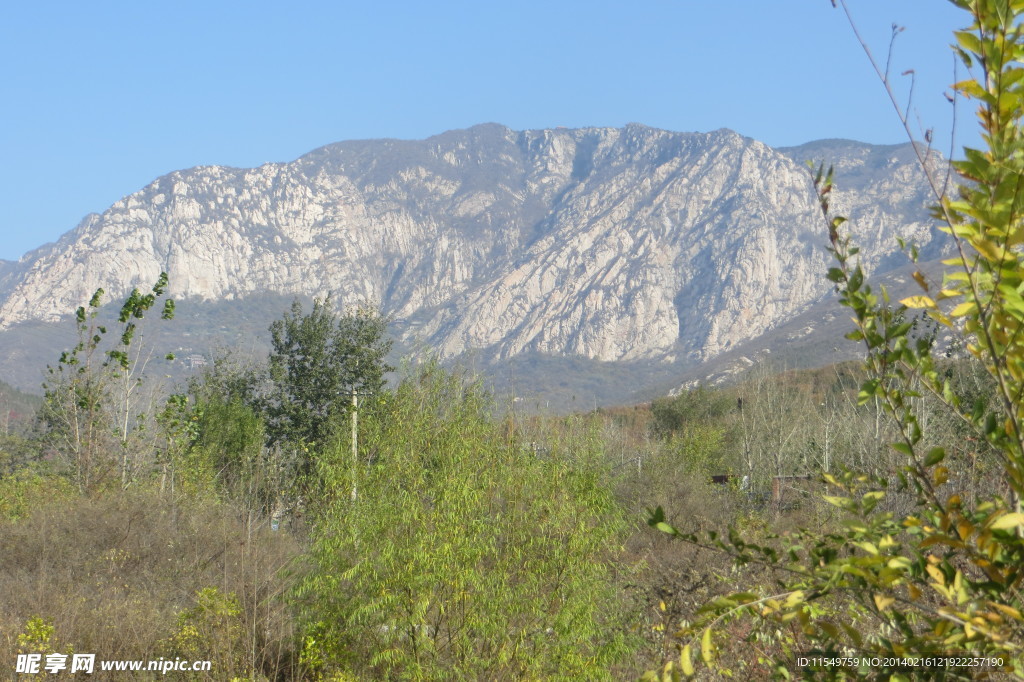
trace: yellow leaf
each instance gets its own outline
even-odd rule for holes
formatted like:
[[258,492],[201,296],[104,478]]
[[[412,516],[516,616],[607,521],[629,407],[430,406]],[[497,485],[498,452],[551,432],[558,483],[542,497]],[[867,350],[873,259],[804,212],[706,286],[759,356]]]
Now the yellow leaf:
[[846,508],[849,504],[849,499],[847,498],[835,496],[821,496],[827,503],[840,508]]
[[1024,524],[1024,513],[1011,513],[1001,516],[992,523],[990,527],[993,530],[1004,530],[1014,528]]
[[952,309],[949,314],[950,317],[961,317],[971,313],[976,309],[975,303],[971,301],[967,301],[959,304]]
[[712,661],[712,652],[711,629],[709,628],[704,631],[701,642],[701,654],[702,658],[707,665],[711,665]]
[[879,611],[885,611],[889,606],[895,602],[895,598],[876,593],[873,596],[875,604]]
[[879,554],[878,548],[872,543],[865,541],[863,542],[854,542],[853,544],[861,548],[870,554],[875,555]]
[[1008,605],[994,602],[989,602],[990,605],[1007,615],[1017,620],[1024,620],[1024,617],[1019,610]]
[[796,605],[804,601],[804,593],[802,590],[798,590],[791,593],[787,598],[784,604],[785,608],[791,608]]
[[962,604],[967,601],[968,597],[962,582],[962,573],[958,570],[954,576],[952,587],[952,593],[957,597],[958,604]]
[[935,308],[936,306],[935,302],[929,297],[921,295],[916,296],[912,296],[905,298],[900,301],[901,304],[909,308]]
[[683,673],[688,677],[694,675],[694,670],[692,662],[692,657],[691,646],[688,644],[683,647],[680,657],[680,663]]
[[988,240],[977,239],[972,241],[971,244],[979,254],[991,263],[997,263],[1006,258],[1007,252],[1005,248]]

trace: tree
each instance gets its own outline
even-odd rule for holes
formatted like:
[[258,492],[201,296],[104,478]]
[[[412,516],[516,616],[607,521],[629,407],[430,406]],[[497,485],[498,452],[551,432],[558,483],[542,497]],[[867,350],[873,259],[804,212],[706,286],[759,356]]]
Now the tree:
[[240,503],[251,520],[257,518],[263,521],[274,512],[294,484],[295,468],[293,459],[286,459],[281,448],[267,446],[264,416],[258,409],[257,391],[264,368],[239,359],[227,351],[214,356],[212,363],[201,373],[190,380],[188,397],[192,403],[187,416],[194,430],[180,466],[183,482],[199,487],[210,486],[222,497]]
[[[102,304],[103,289],[97,289],[87,305],[76,310],[78,344],[62,354],[56,366],[50,366],[44,383],[45,399],[39,418],[47,431],[47,440],[59,458],[68,464],[76,484],[83,491],[100,483],[115,472],[119,472],[122,487],[127,487],[134,479],[142,462],[136,457],[139,453],[132,440],[144,430],[146,414],[139,412],[139,390],[152,353],[138,342],[139,322],[164,294],[168,283],[167,273],[162,273],[148,294],[142,294],[136,287],[123,303],[116,322],[121,332],[112,343],[107,336],[107,327],[97,321]],[[161,319],[168,320],[174,317],[174,300],[166,299],[162,308]]]
[[[733,533],[727,541],[682,533],[667,523],[660,509],[651,514],[650,524],[680,539],[725,548],[741,563],[759,562],[787,575],[769,595],[752,589],[710,603],[683,643],[679,662],[669,662],[661,674],[692,673],[694,649],[710,665],[724,624],[736,618],[750,619],[782,635],[778,642],[791,648],[775,662],[787,677],[793,667],[792,652],[815,648],[827,656],[858,654],[893,660],[924,656],[917,664],[819,667],[827,676],[851,675],[881,679],[939,678],[966,679],[999,671],[1024,674],[1024,512],[1024,297],[1024,67],[1024,3],[1019,0],[952,0],[971,15],[971,28],[956,32],[956,53],[973,76],[954,85],[958,94],[978,102],[985,149],[964,149],[964,160],[951,163],[962,181],[954,195],[943,194],[944,179],[934,173],[926,146],[916,147],[938,198],[934,214],[954,240],[957,255],[945,263],[954,268],[939,286],[914,273],[922,292],[895,304],[869,286],[843,218],[831,213],[832,172],[819,168],[815,180],[836,266],[828,272],[845,306],[853,312],[857,327],[849,337],[864,342],[869,376],[860,388],[860,403],[876,402],[892,417],[898,440],[891,446],[905,464],[887,477],[849,471],[824,477],[836,494],[826,497],[845,517],[839,527],[823,532],[802,531],[783,546],[749,544]],[[949,449],[935,444],[920,413],[926,393],[941,403],[999,457],[987,494],[969,497]],[[928,336],[914,335],[908,310],[922,310],[963,345],[984,366],[996,388],[993,394],[963,400]],[[883,512],[883,501],[894,494],[911,496],[913,503],[908,513]],[[969,654],[972,667],[926,662],[950,653]]]
[[695,389],[682,391],[678,395],[654,400],[651,406],[653,420],[652,429],[655,435],[667,438],[682,432],[689,425],[720,419],[735,407],[735,401],[729,396],[720,391],[716,391],[700,386]]
[[331,299],[315,299],[311,313],[304,315],[302,305],[296,298],[289,312],[270,326],[272,349],[269,360],[269,371],[273,386],[271,395],[264,405],[270,444],[288,443],[305,448],[322,447],[329,439],[332,419],[346,412],[353,402],[353,396],[374,394],[384,386],[384,374],[393,370],[385,359],[393,344],[386,336],[387,320],[376,311],[366,307],[354,308],[341,315],[334,310]]
[[[378,679],[604,679],[610,665],[630,652],[624,605],[613,566],[626,524],[603,474],[596,439],[546,443],[544,458],[524,444],[512,426],[491,416],[493,406],[480,388],[430,364],[403,382],[361,418],[360,445],[366,461],[357,499],[339,493],[316,526],[310,558],[311,571],[297,594],[306,628],[306,658],[328,674],[352,672]],[[332,458],[322,462],[330,489],[345,491],[349,488],[348,442],[340,438]]]

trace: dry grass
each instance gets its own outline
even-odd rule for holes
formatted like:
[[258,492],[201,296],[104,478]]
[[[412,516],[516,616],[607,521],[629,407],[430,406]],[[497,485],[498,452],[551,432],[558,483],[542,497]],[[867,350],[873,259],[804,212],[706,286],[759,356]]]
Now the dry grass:
[[[51,650],[97,654],[98,659],[151,659],[184,656],[214,660],[214,669],[208,679],[225,679],[242,674],[258,679],[297,679],[300,675],[296,662],[297,638],[284,600],[301,547],[287,533],[247,528],[230,508],[207,500],[173,504],[153,491],[139,490],[94,497],[69,496],[36,506],[22,519],[0,521],[0,654],[0,670],[14,670],[18,636],[31,618],[42,618],[54,626]],[[220,595],[234,595],[239,609],[226,618],[196,609],[199,590],[215,588]],[[190,625],[223,648],[223,629],[231,633],[229,651],[201,650],[183,644],[182,628]],[[181,615],[192,608],[192,618]]]

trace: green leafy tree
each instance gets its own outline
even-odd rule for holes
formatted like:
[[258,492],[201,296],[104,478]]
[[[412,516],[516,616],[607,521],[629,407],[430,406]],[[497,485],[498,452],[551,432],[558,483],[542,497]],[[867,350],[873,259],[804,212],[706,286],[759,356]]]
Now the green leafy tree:
[[[46,431],[46,440],[58,458],[67,465],[76,484],[83,491],[101,483],[118,473],[123,488],[134,481],[142,462],[134,439],[145,430],[146,415],[138,411],[139,392],[151,353],[138,342],[139,323],[165,293],[168,281],[166,273],[161,274],[148,294],[133,288],[117,316],[118,333],[108,338],[108,327],[98,321],[104,292],[99,288],[86,306],[79,307],[75,313],[78,341],[74,348],[62,354],[56,366],[49,366],[44,384],[45,400],[40,412],[40,419]],[[173,319],[174,301],[166,298],[161,311],[161,320]]]
[[[827,678],[848,675],[880,679],[971,679],[980,675],[1024,674],[1024,514],[1020,508],[1024,482],[1024,139],[1020,118],[1024,113],[1024,3],[1019,0],[953,0],[971,16],[971,28],[956,32],[956,52],[973,76],[954,85],[958,94],[978,102],[985,149],[964,149],[964,159],[952,163],[962,182],[953,195],[942,195],[942,177],[930,175],[939,200],[934,212],[952,238],[958,255],[945,263],[954,269],[935,285],[919,272],[914,275],[923,292],[895,304],[868,284],[843,218],[831,213],[832,173],[820,168],[815,179],[836,265],[828,274],[858,324],[849,337],[864,342],[869,376],[860,389],[860,403],[878,403],[892,418],[898,436],[892,447],[904,464],[886,477],[852,472],[825,476],[834,494],[826,497],[844,517],[839,527],[827,532],[802,531],[783,546],[750,544],[733,533],[727,541],[712,537],[703,540],[672,528],[658,509],[649,523],[672,535],[731,551],[740,563],[762,562],[786,575],[770,593],[758,590],[737,593],[710,603],[682,641],[680,660],[666,664],[661,676],[692,672],[695,650],[710,665],[724,640],[720,632],[732,619],[752,619],[765,629],[787,634],[778,639],[778,672],[790,676],[795,652],[813,647],[829,655],[850,653],[887,657],[969,654],[980,667],[928,665],[831,666],[818,671]],[[998,458],[987,492],[970,497],[953,452],[935,443],[921,414],[924,394],[938,400]],[[923,310],[961,343],[986,369],[996,390],[965,400],[936,354],[930,335],[913,334],[910,309]],[[909,513],[886,511],[893,496],[910,500]],[[925,149],[919,148],[926,171],[929,167]]]
[[[289,443],[296,446],[315,449],[323,446],[330,437],[332,420],[352,406],[353,396],[372,395],[383,387],[385,374],[392,370],[385,360],[392,343],[386,336],[387,321],[374,309],[362,307],[338,314],[329,299],[314,301],[312,312],[304,314],[302,304],[296,299],[287,313],[270,326],[272,349],[269,359],[269,372],[273,387],[264,405],[270,444]],[[303,468],[307,474],[312,467],[308,459]]]
[[651,408],[653,420],[652,429],[657,436],[667,438],[684,431],[687,426],[720,420],[736,407],[735,399],[720,391],[715,391],[702,386],[694,389],[681,392],[675,396],[655,399],[652,403]]
[[210,494],[230,503],[246,515],[249,528],[268,523],[276,513],[279,519],[285,509],[294,504],[298,481],[296,450],[268,444],[266,423],[258,393],[266,372],[264,367],[228,352],[215,354],[211,364],[190,380],[188,394],[171,395],[160,418],[167,440],[164,460],[174,463],[170,481],[179,480],[191,494]]
[[298,593],[307,634],[305,658],[319,663],[326,674],[353,673],[375,679],[606,679],[610,666],[630,651],[623,598],[617,586],[614,564],[623,538],[624,520],[603,474],[597,437],[547,443],[544,457],[523,444],[510,424],[492,418],[493,406],[480,388],[430,364],[361,415],[360,456],[363,464],[358,498],[343,494],[350,488],[349,443],[339,438],[334,457],[326,464],[329,487],[341,491],[318,523],[311,552],[311,570]]
[[196,410],[197,437],[190,455],[191,472],[197,482],[211,484],[221,499],[230,501],[243,510],[249,527],[266,524],[273,517],[283,515],[285,510],[294,506],[298,492],[297,462],[293,453],[280,447],[268,446],[265,441],[265,426],[261,414],[238,398],[225,400],[222,396],[214,396],[205,400]]

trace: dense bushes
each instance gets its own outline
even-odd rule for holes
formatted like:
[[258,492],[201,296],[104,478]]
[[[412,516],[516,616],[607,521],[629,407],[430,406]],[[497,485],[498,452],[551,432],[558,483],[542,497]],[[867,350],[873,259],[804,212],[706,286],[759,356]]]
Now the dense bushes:
[[[302,499],[286,510],[279,503],[290,495],[297,469],[267,444],[259,414],[242,399],[245,373],[221,368],[193,387],[192,399],[153,442],[153,462],[174,461],[170,469],[155,468],[127,492],[114,485],[84,494],[41,462],[0,479],[0,537],[13,549],[0,557],[0,625],[3,666],[19,650],[17,634],[48,632],[45,649],[96,652],[107,658],[190,657],[214,660],[213,680],[228,674],[255,679],[506,678],[630,678],[671,653],[680,622],[694,622],[699,605],[729,592],[737,580],[767,586],[782,577],[763,567],[732,568],[726,556],[647,533],[643,508],[658,504],[697,528],[725,533],[732,523],[753,543],[800,520],[821,532],[836,526],[809,497],[794,511],[770,505],[764,485],[714,484],[710,475],[743,470],[745,441],[754,451],[791,433],[791,423],[770,417],[775,403],[832,407],[802,414],[800,431],[789,437],[782,461],[793,468],[814,465],[803,455],[828,440],[834,462],[855,463],[873,455],[832,428],[874,429],[874,414],[857,415],[847,367],[810,372],[756,373],[738,385],[672,398],[676,405],[694,405],[697,396],[722,410],[696,406],[674,430],[657,429],[655,413],[645,405],[566,417],[522,417],[497,408],[480,387],[430,365],[360,406],[357,457],[353,459],[349,416],[336,415],[326,448],[309,451],[317,467]],[[756,659],[778,651],[779,642],[768,638],[747,647],[742,638],[761,636],[746,625],[731,622],[720,645],[749,675],[765,668]],[[969,367],[949,365],[972,391]],[[747,423],[735,404],[742,395]]]
[[[307,655],[328,670],[345,670],[376,679],[600,679],[609,676],[612,664],[630,654],[630,612],[617,575],[626,524],[608,486],[599,442],[579,438],[548,442],[542,452],[526,444],[512,425],[490,416],[492,406],[481,389],[431,365],[408,379],[364,417],[357,495],[340,494],[318,522],[311,551],[313,569],[299,592],[308,633]],[[339,441],[335,458],[325,465],[335,490],[347,492],[352,488],[349,442]]]

